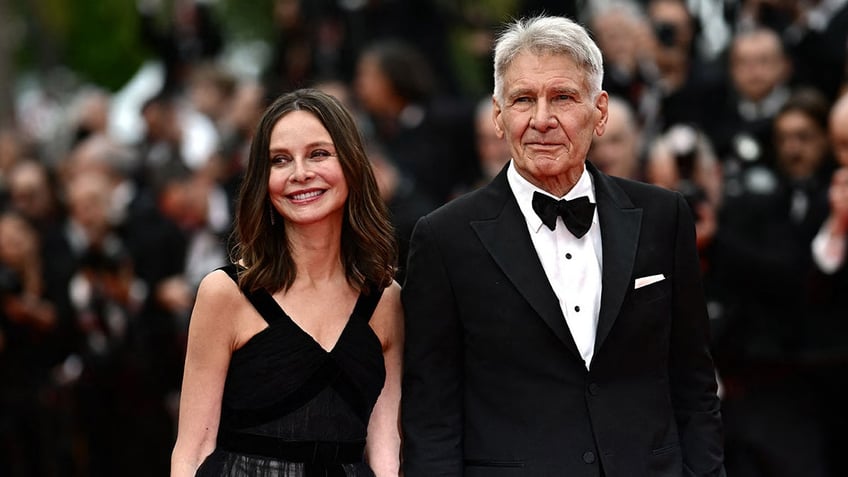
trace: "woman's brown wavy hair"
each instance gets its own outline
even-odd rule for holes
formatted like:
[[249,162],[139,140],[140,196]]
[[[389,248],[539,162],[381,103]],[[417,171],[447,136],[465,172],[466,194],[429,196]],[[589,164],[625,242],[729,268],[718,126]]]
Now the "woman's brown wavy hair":
[[348,282],[359,291],[369,292],[370,287],[384,288],[392,282],[397,264],[397,246],[386,206],[380,196],[370,163],[364,150],[362,138],[353,118],[341,103],[333,97],[316,89],[299,89],[282,95],[267,108],[261,119],[251,144],[248,164],[240,188],[236,207],[234,231],[234,244],[230,256],[232,261],[240,265],[239,283],[242,288],[249,291],[265,289],[271,292],[289,288],[295,279],[296,270],[289,246],[284,218],[277,213],[270,202],[268,188],[270,169],[270,138],[272,130],[280,118],[293,111],[306,111],[316,116],[330,134],[348,187],[348,195],[344,208],[341,242],[341,257]]

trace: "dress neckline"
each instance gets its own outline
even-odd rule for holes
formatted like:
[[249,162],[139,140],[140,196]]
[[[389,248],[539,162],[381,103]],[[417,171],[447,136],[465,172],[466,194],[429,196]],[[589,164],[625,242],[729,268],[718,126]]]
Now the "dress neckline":
[[[282,319],[286,321],[301,334],[317,347],[319,351],[330,356],[336,350],[343,337],[347,334],[357,310],[361,307],[365,294],[360,292],[354,305],[347,318],[344,326],[335,340],[329,348],[325,348],[318,340],[303,328],[286,312],[278,301],[269,293],[263,290],[263,292],[274,306],[276,311]],[[273,324],[273,322],[269,322],[269,329]]]

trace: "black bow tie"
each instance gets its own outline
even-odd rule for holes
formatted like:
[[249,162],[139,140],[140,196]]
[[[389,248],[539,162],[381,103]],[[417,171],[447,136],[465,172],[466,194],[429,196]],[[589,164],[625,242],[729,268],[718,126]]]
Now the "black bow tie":
[[561,217],[567,228],[575,237],[580,238],[590,229],[594,212],[595,204],[591,203],[587,196],[582,196],[572,200],[557,200],[548,196],[535,191],[533,195],[532,205],[534,210],[539,216],[545,225],[551,230],[555,229],[557,216]]

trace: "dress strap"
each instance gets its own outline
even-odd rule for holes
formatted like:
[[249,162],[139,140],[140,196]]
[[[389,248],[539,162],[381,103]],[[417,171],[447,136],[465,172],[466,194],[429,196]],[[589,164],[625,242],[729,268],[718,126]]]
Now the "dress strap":
[[383,294],[383,289],[376,289],[373,285],[370,289],[370,293],[362,292],[359,297],[352,313],[352,318],[368,322],[371,318]]
[[[283,314],[278,304],[267,290],[262,289],[250,292],[240,288],[242,292],[267,323],[270,324],[283,318]],[[238,283],[238,269],[236,264],[229,264],[219,268],[227,273],[234,282]]]
[[217,269],[223,271],[227,273],[234,282],[238,283],[238,266],[233,263],[228,263],[228,264],[220,267]]

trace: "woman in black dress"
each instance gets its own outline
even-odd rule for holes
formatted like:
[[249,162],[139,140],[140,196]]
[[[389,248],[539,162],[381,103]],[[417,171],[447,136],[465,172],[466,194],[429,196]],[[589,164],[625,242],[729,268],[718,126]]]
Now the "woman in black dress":
[[190,323],[185,371],[182,387],[178,435],[172,458],[172,476],[247,476],[282,477],[398,475],[400,439],[398,420],[403,329],[398,285],[393,279],[397,253],[390,224],[353,119],[335,98],[315,90],[299,90],[281,96],[264,114],[252,143],[249,162],[240,192],[236,215],[233,265],[209,273],[201,283]]

